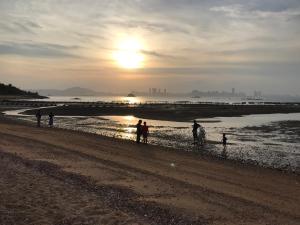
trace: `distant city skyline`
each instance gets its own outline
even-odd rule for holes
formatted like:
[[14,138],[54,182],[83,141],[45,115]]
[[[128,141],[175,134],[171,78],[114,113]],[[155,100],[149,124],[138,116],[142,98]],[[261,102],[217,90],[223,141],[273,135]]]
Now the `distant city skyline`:
[[204,94],[219,95],[224,94],[234,96],[249,96],[260,97],[264,95],[262,91],[258,90],[253,90],[252,92],[248,93],[244,92],[241,90],[236,90],[236,88],[232,88],[229,90],[192,90],[180,92],[168,92],[166,88],[162,88],[154,87],[148,89],[150,90],[134,90],[122,92],[98,92],[98,91],[91,88],[77,87],[69,87],[71,88],[61,89],[29,89],[28,91],[35,91],[40,93],[43,95],[48,95],[47,92],[48,92],[52,93],[49,95],[53,95],[53,93],[55,93],[54,95],[59,95],[60,92],[65,94],[70,93],[74,93],[78,92],[85,93],[85,95],[110,94],[121,94],[133,93],[135,94],[147,96],[160,97],[172,95],[190,95],[197,96],[197,94],[192,93],[196,92]]
[[266,94],[283,94],[300,95],[300,0],[172,0],[172,4],[167,0],[100,0],[45,0],[41,1],[31,0],[0,0],[0,82],[11,83],[23,89],[63,89],[76,86],[81,86],[100,92],[128,92],[132,90],[146,90],[150,87],[164,87],[170,92],[187,92],[195,89],[204,90],[225,90],[231,92],[233,87],[249,94],[259,90]]

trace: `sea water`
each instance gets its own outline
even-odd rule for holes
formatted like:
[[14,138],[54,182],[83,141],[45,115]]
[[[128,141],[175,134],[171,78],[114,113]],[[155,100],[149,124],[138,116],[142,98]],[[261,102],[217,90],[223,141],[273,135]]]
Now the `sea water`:
[[[82,116],[78,117],[70,116],[55,116],[55,126],[62,128],[82,131],[117,138],[135,141],[136,133],[135,125],[139,119],[146,121],[149,127],[150,134],[148,140],[149,144],[157,145],[189,151],[193,151],[202,154],[207,154],[228,159],[269,167],[285,169],[300,172],[300,146],[299,127],[285,127],[283,131],[279,125],[281,121],[300,121],[300,113],[291,113],[289,114],[268,114],[250,115],[238,117],[219,117],[207,119],[199,119],[198,122],[205,128],[206,132],[207,143],[203,146],[197,146],[193,145],[192,130],[192,122],[181,122],[154,120],[139,118],[130,115],[126,116],[96,116],[90,117]],[[35,117],[31,116],[22,116],[19,114],[23,110],[6,112],[7,115],[14,116],[24,120],[35,122]],[[221,143],[223,133],[227,133],[228,143],[229,143],[225,151]],[[47,118],[45,115],[43,124],[47,125]]]

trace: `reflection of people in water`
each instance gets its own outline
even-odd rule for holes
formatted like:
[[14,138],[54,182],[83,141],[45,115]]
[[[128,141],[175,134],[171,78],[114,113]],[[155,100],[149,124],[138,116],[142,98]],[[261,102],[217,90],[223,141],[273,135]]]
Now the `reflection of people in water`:
[[136,143],[140,143],[140,138],[142,134],[142,120],[139,120],[137,125],[136,126],[136,135],[137,135],[136,139]]
[[42,118],[41,110],[38,110],[36,114],[37,122],[37,127],[40,127],[41,125],[41,116]]
[[195,145],[198,141],[198,135],[197,131],[200,126],[195,119],[194,122],[192,131],[193,135],[194,143]]
[[54,118],[54,114],[51,112],[50,111],[49,118],[49,126],[52,127],[53,127]]
[[142,127],[143,142],[143,143],[147,144],[148,142],[147,138],[149,133],[149,129],[145,121],[144,124]]
[[226,147],[224,147],[222,152],[221,155],[222,158],[227,159],[227,152]]

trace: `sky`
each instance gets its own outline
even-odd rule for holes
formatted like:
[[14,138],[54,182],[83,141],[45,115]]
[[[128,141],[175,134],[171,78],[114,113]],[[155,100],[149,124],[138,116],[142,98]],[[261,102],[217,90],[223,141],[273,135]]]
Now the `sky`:
[[[204,91],[213,90],[230,90],[234,87],[237,91],[252,92],[258,89],[265,93],[300,95],[300,0],[97,0],[0,0],[0,82],[11,83],[24,89],[61,89],[77,86],[108,92],[147,91],[150,87],[165,88],[172,92],[187,92],[195,89]],[[138,60],[136,68],[125,68],[129,60]],[[137,55],[128,54],[126,46]],[[121,59],[115,56],[119,54]]]

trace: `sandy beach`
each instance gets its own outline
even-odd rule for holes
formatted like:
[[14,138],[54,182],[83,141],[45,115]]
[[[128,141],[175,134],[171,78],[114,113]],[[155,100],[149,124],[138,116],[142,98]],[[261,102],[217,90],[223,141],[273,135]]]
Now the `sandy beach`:
[[227,161],[205,157],[195,153],[187,153],[156,146],[137,145],[133,142],[78,132],[59,129],[38,128],[24,122],[19,122],[1,117],[0,124],[1,137],[0,142],[0,166],[2,172],[0,176],[0,224],[146,224],[213,224],[217,225],[222,224],[300,224],[300,180],[298,175]]
[[201,1],[167,0],[61,0],[57,1],[49,0],[0,0],[0,215],[0,225],[300,225],[300,41],[300,0]]

